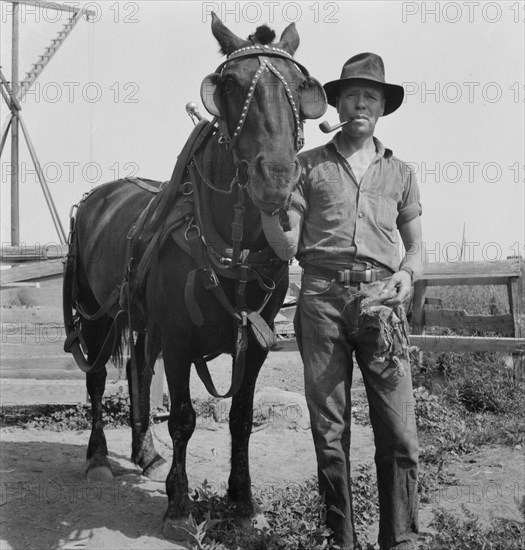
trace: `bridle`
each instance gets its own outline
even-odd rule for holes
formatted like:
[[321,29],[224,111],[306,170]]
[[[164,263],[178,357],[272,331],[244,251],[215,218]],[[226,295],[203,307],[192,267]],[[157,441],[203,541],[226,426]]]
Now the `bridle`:
[[219,117],[220,134],[219,141],[226,149],[231,151],[234,156],[235,164],[238,165],[238,156],[235,147],[243,128],[258,83],[263,73],[267,70],[274,74],[283,85],[294,117],[295,131],[295,151],[299,151],[304,145],[304,140],[299,109],[286,79],[278,69],[271,63],[271,57],[289,60],[308,78],[309,71],[302,65],[296,62],[292,56],[283,49],[268,45],[254,45],[241,48],[231,53],[223,63],[216,69],[216,73],[221,74],[225,66],[230,62],[238,59],[250,57],[257,57],[260,64],[252,79],[242,108],[241,115],[231,137],[224,117]]
[[[296,153],[303,147],[304,143],[300,105],[294,98],[290,85],[285,76],[277,69],[272,61],[276,59],[283,59],[292,62],[298,71],[307,79],[313,80],[305,67],[294,60],[293,56],[282,48],[270,45],[253,44],[239,48],[228,55],[226,60],[219,65],[214,74],[205,78],[201,87],[201,95],[208,111],[213,114],[219,130],[218,143],[231,153],[235,169],[235,173],[228,190],[219,189],[212,184],[200,168],[198,160],[194,163],[202,182],[212,190],[224,194],[231,194],[237,187],[238,193],[238,200],[234,208],[235,215],[232,225],[233,260],[231,265],[237,265],[240,258],[240,245],[242,238],[242,228],[244,220],[244,194],[250,180],[250,170],[253,166],[251,162],[240,158],[237,146],[260,79],[265,71],[270,71],[284,87],[285,94],[293,115],[294,123],[294,148]],[[243,103],[240,116],[231,135],[226,118],[215,103],[208,105],[204,98],[210,93],[203,94],[203,87],[211,81],[215,86],[215,91],[217,85],[212,78],[221,76],[228,63],[244,58],[257,58],[259,65],[253,76]],[[286,211],[290,202],[289,199],[285,206],[276,210],[280,215],[281,225],[285,231],[290,230]]]

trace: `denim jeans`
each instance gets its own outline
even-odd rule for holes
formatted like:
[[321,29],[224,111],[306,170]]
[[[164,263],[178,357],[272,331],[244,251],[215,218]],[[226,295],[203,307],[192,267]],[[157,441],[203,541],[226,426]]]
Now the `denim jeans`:
[[384,306],[367,307],[362,297],[365,292],[382,289],[384,282],[347,286],[332,280],[304,274],[298,306],[294,323],[299,348],[304,366],[305,390],[318,466],[319,489],[326,503],[326,523],[334,532],[334,542],[344,547],[352,548],[356,541],[353,517],[350,464],[351,414],[351,388],[354,352],[365,385],[374,437],[380,513],[379,536],[378,541],[381,549],[402,548],[416,542],[418,530],[418,500],[417,489],[418,447],[408,349],[406,316],[402,307],[391,308]]

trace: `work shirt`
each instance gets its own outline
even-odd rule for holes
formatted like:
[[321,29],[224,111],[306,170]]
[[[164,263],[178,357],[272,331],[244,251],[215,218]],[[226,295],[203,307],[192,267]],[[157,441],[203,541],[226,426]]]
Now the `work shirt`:
[[415,175],[408,165],[398,159],[375,138],[376,154],[361,181],[357,182],[350,165],[337,148],[337,136],[324,146],[300,153],[299,159],[303,167],[303,174],[292,196],[292,207],[302,213],[304,219],[296,257],[301,265],[321,265],[329,268],[340,269],[354,262],[368,262],[378,267],[387,267],[394,272],[398,270],[401,260],[398,228],[421,214],[420,194]]

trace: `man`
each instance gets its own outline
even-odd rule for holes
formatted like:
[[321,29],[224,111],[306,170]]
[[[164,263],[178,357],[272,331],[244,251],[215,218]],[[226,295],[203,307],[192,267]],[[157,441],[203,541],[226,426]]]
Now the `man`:
[[[385,82],[383,61],[378,55],[363,52],[345,62],[340,79],[324,85],[329,104],[336,107],[341,122],[347,122],[327,145],[300,154],[303,176],[292,196],[287,231],[281,227],[280,216],[263,214],[263,225],[268,241],[284,260],[296,255],[304,271],[295,324],[296,335],[304,366],[305,388],[318,464],[319,489],[325,500],[327,525],[333,530],[335,547],[353,549],[356,542],[352,513],[350,461],[351,386],[354,354],[360,368],[367,394],[375,442],[380,513],[379,542],[381,550],[417,548],[417,478],[418,450],[409,359],[406,319],[402,304],[409,295],[413,278],[421,271],[421,208],[417,183],[413,172],[373,136],[378,118],[396,111],[403,101],[403,87]],[[401,261],[398,231],[407,253]]]

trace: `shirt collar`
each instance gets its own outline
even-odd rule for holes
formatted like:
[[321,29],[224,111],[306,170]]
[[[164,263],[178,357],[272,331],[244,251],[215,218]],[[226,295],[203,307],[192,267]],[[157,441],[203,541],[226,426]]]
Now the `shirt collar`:
[[[377,154],[376,153],[376,158],[382,158],[389,159],[393,154],[392,150],[384,147],[382,143],[374,136],[373,139]],[[322,154],[326,157],[330,148],[339,153],[340,154],[337,143],[338,137],[342,132],[338,132],[325,146]]]

